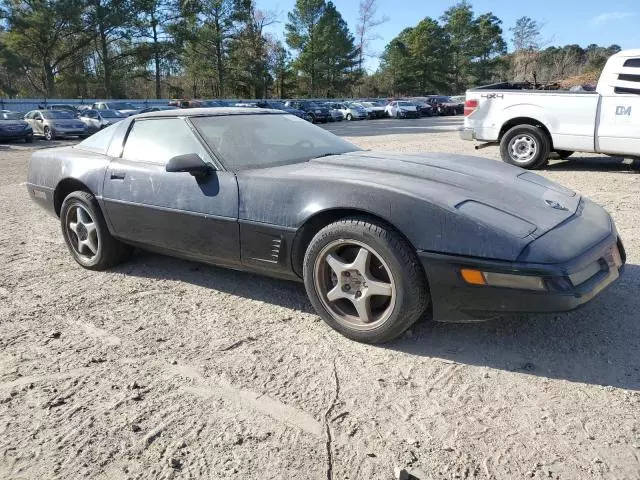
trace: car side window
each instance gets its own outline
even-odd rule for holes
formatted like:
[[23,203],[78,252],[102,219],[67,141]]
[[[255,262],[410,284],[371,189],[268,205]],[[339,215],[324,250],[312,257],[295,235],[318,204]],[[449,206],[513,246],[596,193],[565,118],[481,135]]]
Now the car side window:
[[160,164],[165,164],[175,156],[196,153],[205,161],[210,161],[210,157],[202,145],[182,118],[166,118],[162,119],[147,119],[135,121],[129,131],[123,149],[122,158],[129,160]]

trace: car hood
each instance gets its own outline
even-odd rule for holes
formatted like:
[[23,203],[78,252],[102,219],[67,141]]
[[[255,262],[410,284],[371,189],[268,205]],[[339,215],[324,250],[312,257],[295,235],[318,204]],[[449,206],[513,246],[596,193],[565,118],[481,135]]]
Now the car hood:
[[407,195],[427,201],[453,213],[504,231],[515,237],[535,239],[574,215],[580,203],[580,196],[572,191],[531,172],[496,161],[482,158],[435,153],[423,154],[401,154],[361,151],[346,154],[326,157],[310,161],[301,173],[339,178],[348,183],[373,182],[386,189],[403,192]]
[[25,121],[21,120],[8,120],[0,119],[0,128],[3,127],[14,127],[18,126],[23,127],[27,126],[29,124]]

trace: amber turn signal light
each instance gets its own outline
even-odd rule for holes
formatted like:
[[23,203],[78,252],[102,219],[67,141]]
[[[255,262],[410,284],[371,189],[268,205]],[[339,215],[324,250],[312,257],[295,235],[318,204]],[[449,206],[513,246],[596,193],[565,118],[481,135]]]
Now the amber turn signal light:
[[486,281],[484,276],[482,272],[477,270],[467,269],[462,269],[461,274],[463,278],[467,283],[475,285],[486,285]]

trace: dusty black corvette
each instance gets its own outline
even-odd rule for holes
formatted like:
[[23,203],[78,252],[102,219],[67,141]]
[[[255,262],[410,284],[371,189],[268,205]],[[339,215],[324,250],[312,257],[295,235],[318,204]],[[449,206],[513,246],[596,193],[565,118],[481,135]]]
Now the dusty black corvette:
[[401,155],[365,151],[292,115],[273,110],[217,108],[155,112],[131,117],[90,137],[77,146],[36,152],[31,160],[27,187],[32,199],[60,217],[63,235],[74,259],[84,267],[97,270],[108,268],[125,259],[133,246],[205,262],[304,281],[311,303],[328,324],[353,339],[368,342],[387,341],[411,326],[431,302],[436,320],[475,319],[506,312],[568,311],[588,301],[618,277],[626,257],[611,217],[600,207],[572,191],[525,170],[495,161],[439,154]]

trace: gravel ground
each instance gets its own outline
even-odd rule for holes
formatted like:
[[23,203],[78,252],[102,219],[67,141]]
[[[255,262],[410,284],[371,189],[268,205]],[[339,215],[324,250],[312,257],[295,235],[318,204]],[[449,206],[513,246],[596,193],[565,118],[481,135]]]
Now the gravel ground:
[[[30,203],[24,185],[29,149],[2,147],[0,157],[0,479],[225,479],[393,479],[395,466],[411,470],[420,480],[470,478],[639,479],[640,475],[640,245],[640,177],[631,165],[603,157],[579,158],[569,163],[554,163],[540,173],[594,199],[612,213],[627,246],[629,266],[620,281],[583,309],[569,314],[505,318],[483,323],[439,324],[426,317],[401,339],[378,348],[350,342],[325,326],[311,310],[302,285],[255,276],[141,252],[131,262],[103,274],[87,271],[73,263],[62,241],[57,221]],[[362,147],[396,151],[443,151],[498,157],[495,148],[476,152],[452,133],[351,138]]]

